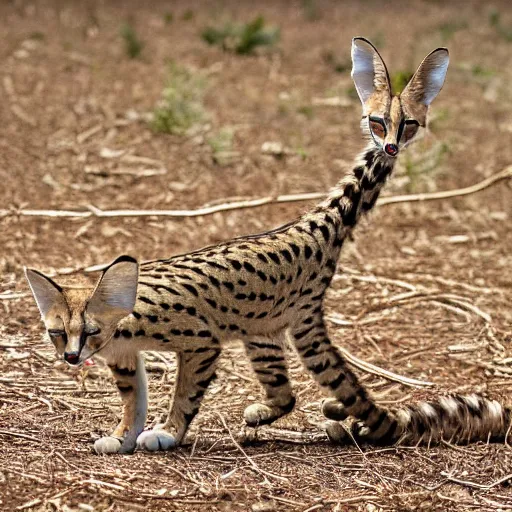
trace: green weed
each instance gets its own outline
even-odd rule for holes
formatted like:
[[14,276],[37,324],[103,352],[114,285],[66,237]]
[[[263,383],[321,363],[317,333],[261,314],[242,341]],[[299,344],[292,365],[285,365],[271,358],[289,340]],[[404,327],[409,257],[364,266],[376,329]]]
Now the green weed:
[[392,90],[394,94],[398,94],[402,92],[412,77],[414,72],[408,71],[399,71],[392,74],[390,78]]
[[239,153],[232,150],[234,135],[234,130],[230,127],[224,127],[207,139],[208,144],[212,150],[212,156],[215,163],[221,166],[229,165],[231,163],[239,156]]
[[206,112],[203,105],[206,83],[204,76],[188,69],[171,63],[167,81],[160,101],[154,110],[151,122],[152,128],[158,132],[178,134],[183,134],[206,118]]
[[193,10],[191,9],[187,9],[183,14],[182,18],[184,22],[185,21],[191,21],[194,17],[195,16]]
[[491,27],[494,27],[499,36],[509,42],[512,42],[512,28],[503,25],[501,19],[501,13],[496,9],[492,9],[489,13],[489,23]]
[[122,25],[120,30],[120,34],[124,42],[126,54],[132,59],[139,57],[145,45],[145,43],[140,40],[133,26],[129,22]]
[[277,27],[266,27],[264,17],[260,16],[250,22],[245,24],[227,23],[218,28],[214,27],[208,27],[203,31],[201,35],[204,41],[211,45],[216,45],[220,46],[227,51],[232,51],[238,54],[252,54],[259,46],[265,46],[272,47],[280,40],[280,29]]
[[490,78],[496,74],[497,73],[493,70],[486,68],[483,67],[477,64],[472,66],[471,71],[472,75],[479,78]]

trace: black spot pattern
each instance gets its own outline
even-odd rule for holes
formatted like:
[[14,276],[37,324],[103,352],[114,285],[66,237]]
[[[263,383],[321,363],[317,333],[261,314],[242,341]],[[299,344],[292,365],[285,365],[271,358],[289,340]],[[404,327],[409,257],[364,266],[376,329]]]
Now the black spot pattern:
[[277,254],[272,252],[268,252],[267,254],[268,256],[274,263],[279,264],[280,264],[280,260]]
[[182,286],[195,296],[198,297],[199,295],[199,294],[196,288],[193,286],[189,284],[185,283],[186,284],[182,284]]
[[284,249],[280,251],[281,253],[285,258],[287,262],[291,263],[292,261],[292,256],[290,252],[286,249]]
[[252,273],[254,273],[256,270],[254,266],[248,262],[244,262],[243,266],[246,271]]

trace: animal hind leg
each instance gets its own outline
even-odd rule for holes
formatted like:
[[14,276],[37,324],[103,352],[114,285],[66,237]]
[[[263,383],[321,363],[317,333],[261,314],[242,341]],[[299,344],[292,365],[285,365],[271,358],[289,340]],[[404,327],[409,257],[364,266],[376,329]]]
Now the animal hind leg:
[[249,426],[256,426],[271,423],[292,410],[295,404],[295,400],[289,380],[283,347],[284,333],[274,337],[261,337],[253,338],[245,343],[245,347],[257,377],[265,391],[266,397],[265,402],[252,404],[244,410],[244,419]]
[[[303,362],[319,385],[333,395],[334,400],[325,400],[322,411],[328,419],[341,420],[350,415],[364,422],[365,429],[361,433],[366,441],[377,442],[386,442],[390,438],[395,439],[400,433],[401,427],[391,413],[375,404],[339,351],[330,342],[320,310],[311,314],[291,330],[292,337],[296,348]],[[328,434],[335,440],[339,440],[341,431],[335,423],[328,430]]]

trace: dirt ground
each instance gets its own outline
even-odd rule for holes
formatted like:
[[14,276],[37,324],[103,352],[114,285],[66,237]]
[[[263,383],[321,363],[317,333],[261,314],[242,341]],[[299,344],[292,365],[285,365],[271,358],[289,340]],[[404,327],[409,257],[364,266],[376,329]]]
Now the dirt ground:
[[[188,2],[40,1],[1,1],[0,209],[9,210],[0,217],[0,509],[5,511],[272,510],[316,511],[439,510],[512,510],[512,453],[509,444],[386,448],[331,446],[321,428],[320,393],[292,355],[292,374],[298,398],[297,410],[274,425],[254,431],[243,427],[242,410],[261,393],[239,345],[225,351],[218,374],[182,448],[166,453],[103,457],[92,453],[93,440],[114,428],[121,405],[107,371],[98,364],[77,373],[58,360],[44,337],[39,315],[23,277],[22,265],[37,267],[65,283],[67,270],[108,262],[123,252],[144,259],[162,258],[232,237],[275,227],[297,216],[309,203],[289,203],[191,218],[52,218],[19,214],[20,209],[88,210],[91,204],[102,209],[191,209],[232,199],[328,190],[348,168],[362,144],[359,131],[360,105],[351,88],[349,62],[351,37],[364,34],[380,47],[392,74],[412,71],[432,48],[448,45],[452,57],[446,85],[433,107],[430,134],[403,156],[387,195],[461,188],[497,173],[512,162],[512,9],[509,2],[372,1]],[[411,388],[370,373],[362,377],[382,403],[395,406],[442,392],[482,392],[511,405],[512,279],[511,189],[503,182],[475,195],[427,203],[380,206],[358,229],[354,241],[345,248],[327,305],[332,339],[355,356],[403,376],[436,383],[433,388]],[[160,99],[170,60],[206,76],[205,120],[184,136],[154,132],[144,120]],[[207,44],[199,36],[204,27],[228,20],[248,21],[259,15],[282,30],[278,45],[253,56],[237,55]],[[148,427],[164,415],[175,377],[172,357],[147,354],[151,396]],[[128,21],[145,44],[139,58],[129,59],[118,31]],[[227,162],[220,160],[212,140],[225,130],[232,131]],[[287,150],[280,157],[262,152],[264,142],[278,142]],[[341,98],[340,105],[318,105],[325,98]]]

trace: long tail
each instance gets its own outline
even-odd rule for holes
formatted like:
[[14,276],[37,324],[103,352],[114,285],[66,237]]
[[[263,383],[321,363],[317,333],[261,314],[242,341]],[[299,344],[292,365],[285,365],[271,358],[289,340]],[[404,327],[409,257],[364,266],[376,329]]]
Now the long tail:
[[[479,395],[474,394],[464,396],[456,395],[443,397],[430,401],[426,401],[402,408],[394,412],[397,422],[397,427],[391,438],[389,435],[384,439],[379,438],[366,427],[363,422],[355,422],[352,427],[352,435],[357,442],[385,445],[399,444],[404,445],[414,445],[424,443],[437,443],[445,441],[455,444],[463,444],[480,441],[486,442],[491,441],[496,442],[505,441],[512,429],[512,408],[502,406],[499,402],[485,398]],[[327,433],[332,441],[345,444],[350,437],[339,422],[329,422],[327,426]]]

